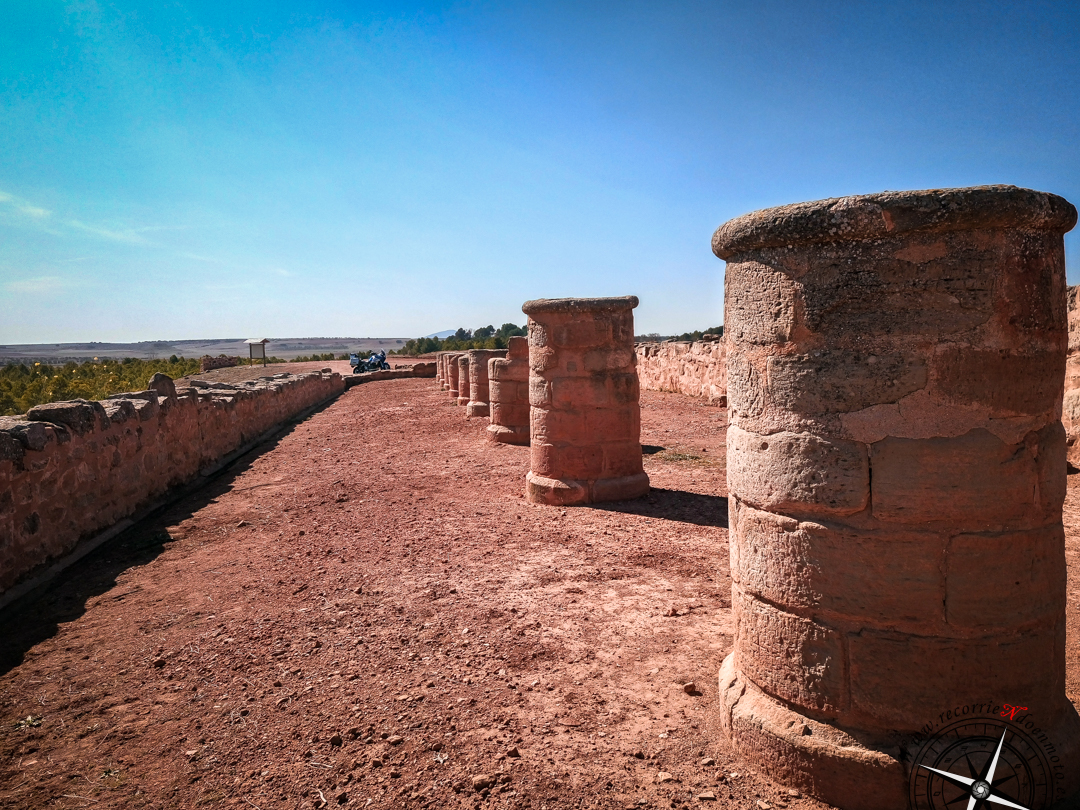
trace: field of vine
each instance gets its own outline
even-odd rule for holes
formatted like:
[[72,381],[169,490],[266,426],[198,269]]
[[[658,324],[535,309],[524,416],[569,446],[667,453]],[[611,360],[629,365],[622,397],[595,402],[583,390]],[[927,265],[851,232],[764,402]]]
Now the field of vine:
[[81,363],[70,362],[60,366],[37,363],[31,365],[15,364],[0,366],[0,415],[8,416],[22,414],[37,404],[76,399],[99,400],[115,393],[144,390],[149,380],[155,373],[162,372],[175,379],[199,371],[199,360],[174,357],[167,360],[145,360],[131,359],[97,362],[89,361]]

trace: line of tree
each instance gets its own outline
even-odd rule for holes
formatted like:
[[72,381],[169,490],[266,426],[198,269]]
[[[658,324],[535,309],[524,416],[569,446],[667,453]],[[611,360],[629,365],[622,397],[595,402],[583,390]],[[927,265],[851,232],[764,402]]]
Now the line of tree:
[[668,341],[691,342],[701,340],[704,335],[709,334],[722,336],[724,332],[723,325],[702,330],[684,333],[680,335],[664,336],[657,333],[652,333],[636,336],[634,341],[641,342],[655,342]]
[[462,351],[472,349],[506,349],[510,337],[527,336],[527,328],[510,323],[505,323],[497,329],[491,325],[472,330],[460,328],[452,335],[445,338],[427,337],[408,340],[401,349],[390,353],[415,356],[440,351]]

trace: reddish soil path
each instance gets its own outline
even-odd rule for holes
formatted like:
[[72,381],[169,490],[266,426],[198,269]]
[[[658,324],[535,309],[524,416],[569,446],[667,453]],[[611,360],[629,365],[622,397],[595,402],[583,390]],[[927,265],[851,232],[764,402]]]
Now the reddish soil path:
[[[512,808],[721,806],[759,809],[824,807],[766,780],[739,762],[716,729],[716,672],[731,643],[724,467],[724,411],[678,395],[643,393],[643,441],[654,492],[646,498],[599,509],[531,506],[521,497],[528,450],[484,441],[485,420],[468,421],[428,379],[390,381],[356,387],[200,492],[96,554],[0,630],[0,807],[286,808],[327,806]],[[1070,695],[1080,697],[1077,652],[1077,531],[1070,532]],[[1080,494],[1070,487],[1068,519],[1080,526]]]

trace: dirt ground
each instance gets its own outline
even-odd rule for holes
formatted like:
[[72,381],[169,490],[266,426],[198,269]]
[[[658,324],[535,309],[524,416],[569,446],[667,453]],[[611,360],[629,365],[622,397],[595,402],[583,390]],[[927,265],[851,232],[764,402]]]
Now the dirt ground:
[[[724,478],[725,411],[679,395],[642,394],[644,461],[655,490],[645,499],[600,507],[564,509],[527,504],[522,496],[528,449],[485,442],[485,420],[469,420],[426,378],[360,385],[234,466],[203,490],[94,554],[18,614],[0,618],[0,806],[16,808],[368,807],[491,808],[825,807],[760,776],[736,757],[716,727],[716,672],[732,641]],[[1080,703],[1080,476],[1072,476],[1066,511],[1070,573],[1069,692]]]
[[[344,376],[350,376],[353,370],[348,361],[315,361],[317,362],[289,363],[228,367],[194,374],[176,381],[179,386],[186,379],[197,379],[215,382],[233,383],[281,373],[299,374],[328,368]],[[399,366],[411,366],[417,363],[433,362],[434,356],[408,357],[399,357],[388,354],[387,361],[392,369]]]

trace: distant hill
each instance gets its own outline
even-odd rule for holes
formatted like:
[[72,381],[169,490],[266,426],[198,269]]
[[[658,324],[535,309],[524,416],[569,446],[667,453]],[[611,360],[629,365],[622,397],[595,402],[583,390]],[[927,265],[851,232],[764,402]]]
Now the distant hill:
[[442,339],[446,338],[455,334],[457,330],[453,329],[450,329],[442,331],[424,336],[422,337],[429,338],[437,338]]
[[[120,359],[130,357],[140,359],[165,359],[173,355],[190,358],[197,358],[203,355],[225,355],[248,357],[248,349],[242,338],[164,341],[150,341],[134,343],[79,343],[0,345],[0,364],[12,362],[37,362],[56,363],[70,360],[81,361],[96,358]],[[271,338],[266,350],[268,355],[288,359],[303,355],[331,353],[348,354],[359,351],[400,348],[405,342],[405,338],[345,338]]]

